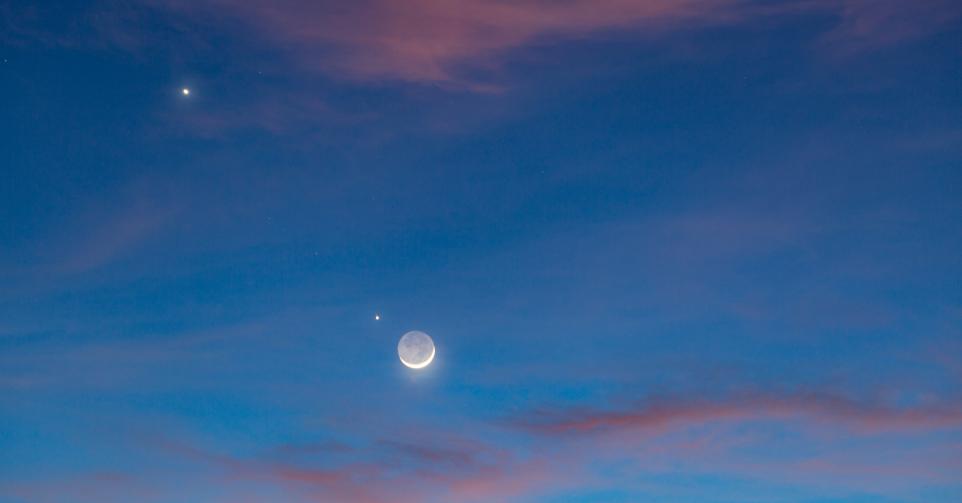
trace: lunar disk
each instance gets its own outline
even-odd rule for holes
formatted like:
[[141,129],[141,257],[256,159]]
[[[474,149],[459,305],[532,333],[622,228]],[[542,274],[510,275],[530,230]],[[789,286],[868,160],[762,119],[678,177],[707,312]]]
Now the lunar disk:
[[398,344],[398,354],[402,363],[408,367],[414,369],[420,369],[428,366],[434,359],[436,350],[432,338],[425,333],[418,331],[409,331],[402,336]]

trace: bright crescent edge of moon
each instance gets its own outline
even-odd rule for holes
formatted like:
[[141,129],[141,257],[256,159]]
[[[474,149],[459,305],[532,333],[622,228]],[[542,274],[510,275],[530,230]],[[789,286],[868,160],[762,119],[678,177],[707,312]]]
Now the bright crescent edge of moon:
[[432,347],[431,353],[427,360],[419,364],[411,364],[404,360],[404,358],[399,356],[399,358],[404,365],[410,368],[415,369],[421,369],[428,366],[433,360],[435,356],[436,352],[436,347]]

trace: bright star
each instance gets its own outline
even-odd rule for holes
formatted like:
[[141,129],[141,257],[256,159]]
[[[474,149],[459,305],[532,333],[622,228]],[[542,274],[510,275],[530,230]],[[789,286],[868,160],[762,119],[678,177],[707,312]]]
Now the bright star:
[[182,89],[182,93],[184,96],[188,96],[190,93],[190,89],[185,87],[185,88]]

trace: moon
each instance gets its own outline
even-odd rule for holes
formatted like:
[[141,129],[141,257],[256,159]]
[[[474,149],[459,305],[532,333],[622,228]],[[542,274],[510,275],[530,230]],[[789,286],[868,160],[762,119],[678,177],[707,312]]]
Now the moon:
[[402,363],[406,366],[413,369],[421,369],[426,367],[432,363],[436,353],[436,349],[433,341],[430,336],[423,332],[414,330],[405,333],[398,342],[398,355]]

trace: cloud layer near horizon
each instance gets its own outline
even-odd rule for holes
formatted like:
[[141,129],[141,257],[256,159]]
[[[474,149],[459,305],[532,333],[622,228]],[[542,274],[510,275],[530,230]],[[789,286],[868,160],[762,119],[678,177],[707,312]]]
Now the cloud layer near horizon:
[[[129,440],[154,458],[159,456],[187,469],[192,483],[230,488],[225,494],[237,501],[257,501],[269,494],[296,502],[347,501],[358,503],[390,501],[407,502],[462,502],[521,501],[591,487],[602,488],[615,484],[605,466],[612,463],[629,472],[666,475],[681,471],[720,473],[760,479],[769,484],[817,483],[834,487],[836,491],[899,493],[923,480],[929,483],[948,483],[955,467],[962,466],[952,443],[942,445],[926,440],[937,431],[957,431],[962,424],[962,410],[954,403],[896,407],[882,402],[854,401],[837,395],[809,392],[698,400],[688,396],[665,397],[635,408],[615,410],[531,410],[499,426],[474,423],[466,430],[431,429],[409,430],[385,421],[382,433],[391,437],[357,444],[321,443],[280,445],[254,452],[229,454],[205,448],[203,440],[189,442],[161,435],[139,435]],[[58,501],[72,493],[103,501],[116,501],[135,496],[146,502],[185,497],[164,474],[148,472],[94,472],[82,477],[0,486],[0,490],[37,502]],[[792,446],[796,435],[807,445],[808,454],[778,454],[780,447]],[[638,489],[668,497],[673,493],[666,486],[638,481]],[[872,455],[894,446],[903,460],[884,460]],[[764,464],[744,453],[759,449],[772,452]],[[906,441],[919,443],[912,449],[901,445]],[[893,476],[894,480],[882,481],[879,476]]]

